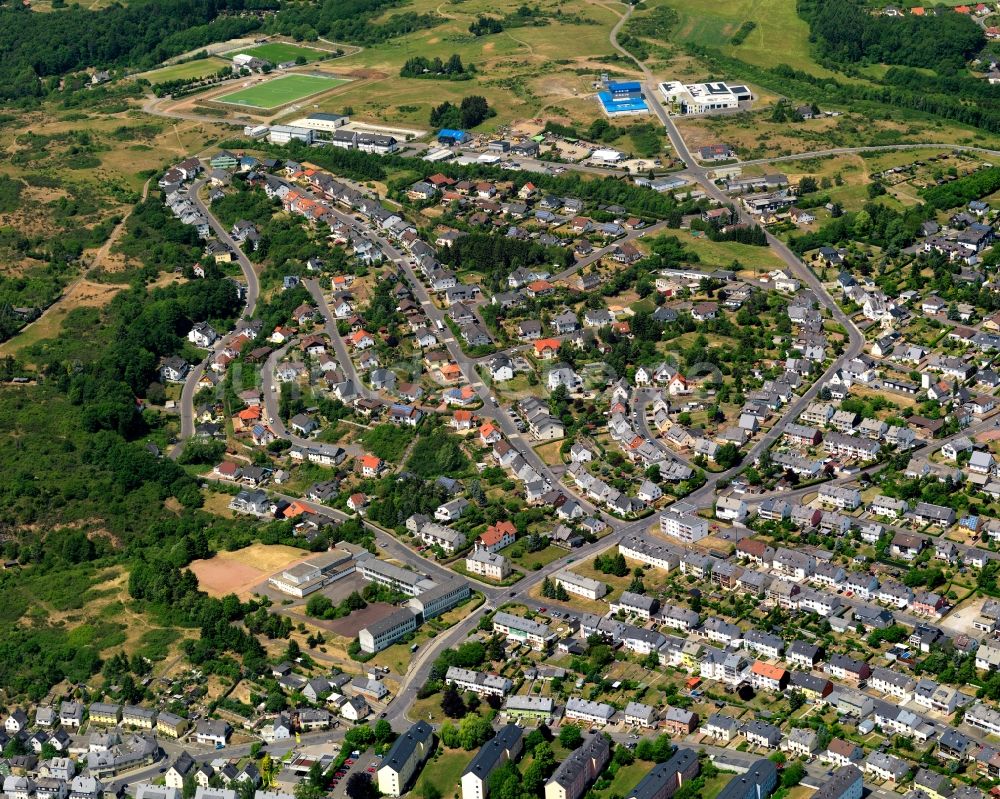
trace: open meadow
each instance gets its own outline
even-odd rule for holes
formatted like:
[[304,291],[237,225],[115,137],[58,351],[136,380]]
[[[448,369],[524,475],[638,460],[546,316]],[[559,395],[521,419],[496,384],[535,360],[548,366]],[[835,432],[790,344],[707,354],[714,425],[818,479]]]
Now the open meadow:
[[214,56],[210,56],[167,66],[141,73],[140,77],[147,79],[153,84],[162,83],[177,80],[183,80],[206,77],[214,74],[224,67],[229,66],[228,60]]
[[[795,3],[784,0],[720,0],[710,3],[703,0],[684,2],[677,0],[659,0],[677,12],[679,19],[672,38],[677,43],[698,45],[720,49],[723,53],[762,67],[770,67],[783,64],[826,78],[835,74],[815,62],[810,51],[808,24],[797,15]],[[742,43],[737,45],[731,43],[732,38],[743,24],[751,21],[755,26]],[[738,76],[714,76],[721,78]]]
[[[481,13],[497,17],[511,14],[522,4],[514,2],[491,3],[486,0],[468,0],[460,4],[441,4],[435,0],[416,0],[406,8],[415,13],[435,13],[442,18],[441,24],[390,40],[336,61],[339,71],[368,79],[318,102],[322,110],[340,112],[350,107],[356,120],[426,126],[431,108],[445,101],[457,103],[469,94],[482,94],[498,114],[479,126],[486,131],[515,120],[539,117],[570,122],[590,121],[600,115],[592,85],[602,71],[624,75],[635,75],[634,64],[616,63],[609,39],[610,30],[621,15],[616,8],[588,1],[550,13],[546,10],[535,24],[508,27],[500,33],[476,37],[468,29]],[[456,81],[398,77],[402,65],[413,56],[448,58],[454,54],[476,70],[470,80]]]

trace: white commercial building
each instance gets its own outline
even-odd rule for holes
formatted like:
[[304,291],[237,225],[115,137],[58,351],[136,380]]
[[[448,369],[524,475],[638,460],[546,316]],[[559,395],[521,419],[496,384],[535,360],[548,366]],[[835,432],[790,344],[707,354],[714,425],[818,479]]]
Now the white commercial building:
[[716,82],[692,84],[683,84],[678,81],[669,81],[659,84],[659,90],[666,104],[682,115],[704,114],[714,111],[738,109],[743,102],[749,103],[753,98],[752,93],[745,85]]
[[416,630],[416,615],[410,608],[402,608],[360,630],[358,634],[359,643],[362,651],[368,653],[376,653],[383,650],[399,639]]
[[663,534],[687,543],[694,543],[706,537],[710,531],[708,521],[692,513],[687,513],[672,509],[669,509],[660,514],[660,529]]
[[313,130],[307,128],[288,125],[275,125],[270,127],[269,134],[269,139],[272,143],[283,144],[293,141],[301,141],[310,145],[313,141]]

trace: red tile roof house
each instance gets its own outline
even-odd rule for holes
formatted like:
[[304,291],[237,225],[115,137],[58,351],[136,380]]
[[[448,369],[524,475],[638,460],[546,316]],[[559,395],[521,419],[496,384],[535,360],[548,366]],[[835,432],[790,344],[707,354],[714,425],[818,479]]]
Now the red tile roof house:
[[373,477],[378,475],[382,468],[383,464],[382,460],[375,456],[371,455],[365,455],[360,458],[360,462],[363,475]]
[[215,466],[213,470],[214,473],[221,478],[230,480],[234,480],[239,477],[240,469],[236,463],[227,461],[223,461]]
[[544,359],[550,359],[556,357],[561,343],[558,339],[550,338],[537,340],[534,343],[534,348],[537,356]]
[[471,429],[474,419],[474,415],[471,411],[463,410],[457,410],[454,414],[451,423],[458,430],[467,430]]
[[480,536],[478,540],[479,548],[483,549],[489,552],[496,552],[515,542],[516,538],[516,530],[513,524],[509,521],[500,521],[495,524],[488,527]]
[[760,565],[764,565],[765,560],[768,559],[768,550],[773,557],[773,549],[762,541],[750,538],[741,539],[737,544],[736,551],[737,556],[746,558]]
[[492,422],[488,421],[480,427],[480,438],[483,444],[493,444],[502,439],[502,432]]

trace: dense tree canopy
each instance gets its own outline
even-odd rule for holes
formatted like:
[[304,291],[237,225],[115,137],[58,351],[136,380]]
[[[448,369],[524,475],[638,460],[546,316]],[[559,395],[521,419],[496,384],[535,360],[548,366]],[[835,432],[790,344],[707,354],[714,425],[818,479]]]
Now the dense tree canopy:
[[258,26],[259,21],[251,17],[219,17],[220,12],[243,9],[247,4],[242,0],[156,0],[152,2],[134,2],[126,6],[114,4],[98,11],[89,11],[79,4],[49,15],[33,12],[19,3],[0,6],[0,97],[11,98],[39,94],[42,88],[39,79],[98,66],[104,67],[123,66],[148,67],[176,54],[213,42],[238,36]]
[[799,12],[810,24],[812,34],[819,42],[824,54],[838,62],[852,64],[863,62],[884,63],[952,71],[963,68],[965,62],[981,49],[985,41],[982,29],[967,15],[945,12],[932,16],[916,16],[890,17],[871,13],[871,7],[851,0],[799,0]]

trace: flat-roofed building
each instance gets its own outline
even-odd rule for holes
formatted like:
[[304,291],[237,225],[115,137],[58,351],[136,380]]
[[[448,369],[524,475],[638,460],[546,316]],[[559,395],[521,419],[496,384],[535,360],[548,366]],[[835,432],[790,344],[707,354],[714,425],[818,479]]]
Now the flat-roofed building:
[[308,595],[334,582],[355,572],[357,561],[367,559],[371,554],[363,550],[364,557],[359,557],[354,553],[338,548],[329,552],[323,553],[286,569],[268,579],[270,585],[281,592],[300,598]]
[[407,601],[407,605],[418,617],[418,624],[446,612],[468,598],[471,594],[468,582],[460,579],[449,579],[423,591],[416,596]]
[[662,534],[681,541],[687,544],[698,542],[707,536],[709,531],[709,521],[693,513],[680,512],[673,509],[668,509],[660,514],[660,530]]
[[659,84],[658,88],[666,104],[681,115],[698,115],[720,111],[730,111],[740,108],[741,104],[749,104],[754,97],[746,85],[718,81],[690,84],[684,84],[679,81],[667,81]]
[[435,583],[425,576],[415,572],[375,558],[369,558],[360,562],[357,567],[359,573],[365,580],[383,585],[410,596],[415,596],[434,587]]
[[386,648],[401,638],[417,629],[417,617],[410,608],[401,608],[381,619],[366,626],[359,631],[358,637],[362,652],[376,653]]

